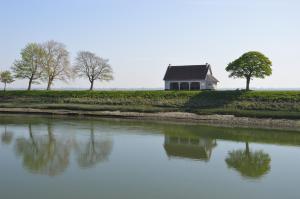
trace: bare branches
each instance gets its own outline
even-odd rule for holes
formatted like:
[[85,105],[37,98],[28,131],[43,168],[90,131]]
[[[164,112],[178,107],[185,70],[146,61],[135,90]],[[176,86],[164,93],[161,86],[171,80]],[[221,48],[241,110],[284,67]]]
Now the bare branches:
[[108,81],[113,79],[113,71],[108,61],[110,60],[99,57],[93,53],[86,51],[79,52],[75,60],[74,69],[70,68],[69,53],[66,49],[65,44],[51,40],[41,44],[37,43],[30,43],[26,45],[24,49],[21,50],[21,59],[14,62],[12,69],[14,73],[14,77],[20,79],[28,79],[28,90],[31,90],[31,85],[40,81],[47,82],[47,90],[50,90],[55,80],[66,81],[72,78],[73,79],[76,75],[79,77],[87,78],[91,84],[91,91],[93,88],[94,81],[98,80],[103,81]]
[[43,63],[43,69],[42,80],[47,82],[47,90],[50,90],[54,80],[59,80],[66,81],[71,78],[72,72],[69,61],[69,53],[66,49],[64,44],[50,40],[52,41],[45,42],[42,46],[45,52],[45,55]]
[[80,77],[86,77],[90,81],[91,87],[90,85],[90,90],[93,90],[94,81],[96,80],[105,81],[109,81],[113,79],[113,71],[111,67],[108,63],[109,59],[104,59],[95,55],[96,54],[86,51],[79,51],[75,60],[75,64],[74,69],[76,74]]

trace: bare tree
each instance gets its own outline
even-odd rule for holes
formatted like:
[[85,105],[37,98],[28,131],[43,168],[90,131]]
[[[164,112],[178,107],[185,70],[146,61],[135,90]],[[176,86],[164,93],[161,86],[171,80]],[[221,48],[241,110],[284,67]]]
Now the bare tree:
[[90,138],[87,142],[83,143],[78,143],[75,145],[78,156],[77,160],[78,164],[81,168],[89,168],[94,166],[98,163],[102,162],[107,161],[112,150],[113,144],[112,140],[107,137],[103,136],[100,134],[95,134],[94,132],[95,128],[93,120],[90,124]]
[[45,57],[43,63],[43,70],[42,79],[47,82],[47,90],[50,90],[54,80],[59,80],[66,81],[71,77],[72,73],[69,62],[69,53],[66,49],[64,44],[51,40],[52,41],[45,42],[42,46],[45,52]]
[[96,80],[104,81],[108,81],[113,79],[113,72],[111,67],[108,63],[108,61],[110,60],[99,57],[93,53],[86,51],[79,51],[77,55],[75,62],[75,71],[78,75],[79,77],[83,77],[87,78],[90,82],[90,90],[93,90],[94,82]]

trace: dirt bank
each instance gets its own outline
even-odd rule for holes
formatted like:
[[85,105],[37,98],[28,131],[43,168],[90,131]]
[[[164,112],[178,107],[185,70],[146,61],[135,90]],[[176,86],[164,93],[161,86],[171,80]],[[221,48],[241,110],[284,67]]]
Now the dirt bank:
[[109,111],[91,111],[69,110],[65,110],[61,109],[57,110],[47,109],[25,108],[0,108],[0,113],[18,113],[37,114],[60,115],[87,116],[99,117],[132,119],[153,120],[178,121],[190,122],[194,123],[205,124],[211,124],[220,126],[239,127],[265,128],[278,129],[283,129],[300,130],[300,120],[276,119],[254,118],[240,117],[236,117],[232,115],[198,115],[193,113],[179,112],[148,113],[131,112]]

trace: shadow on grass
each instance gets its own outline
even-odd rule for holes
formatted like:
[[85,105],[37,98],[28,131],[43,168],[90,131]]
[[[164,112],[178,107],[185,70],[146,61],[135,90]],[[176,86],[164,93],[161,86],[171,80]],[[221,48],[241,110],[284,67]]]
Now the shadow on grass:
[[190,98],[187,103],[186,102],[182,108],[185,111],[193,112],[197,109],[205,108],[206,109],[215,108],[213,109],[219,108],[223,108],[234,101],[239,100],[239,99],[243,94],[247,92],[248,91],[203,91],[198,94]]

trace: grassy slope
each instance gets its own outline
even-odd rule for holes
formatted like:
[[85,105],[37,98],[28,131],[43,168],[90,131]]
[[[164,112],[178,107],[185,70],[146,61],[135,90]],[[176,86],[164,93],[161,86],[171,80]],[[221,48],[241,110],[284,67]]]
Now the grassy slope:
[[300,119],[300,91],[252,91],[248,92],[240,91],[152,91],[62,91],[8,91],[5,93],[0,91],[0,107],[32,107],[58,109],[95,110],[112,110],[129,111],[148,112],[171,111],[183,111],[192,112],[200,114],[232,114],[238,116],[261,117]]

